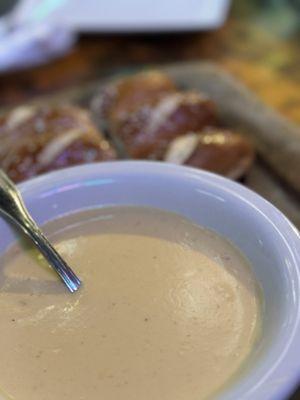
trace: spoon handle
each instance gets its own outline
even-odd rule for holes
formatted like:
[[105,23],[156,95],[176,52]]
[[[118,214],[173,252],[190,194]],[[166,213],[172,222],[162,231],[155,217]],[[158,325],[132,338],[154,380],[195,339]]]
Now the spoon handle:
[[0,210],[25,233],[33,242],[49,263],[58,274],[71,292],[77,291],[81,283],[80,279],[75,274],[49,242],[30,215],[25,206],[19,192],[16,187],[2,170],[0,170]]

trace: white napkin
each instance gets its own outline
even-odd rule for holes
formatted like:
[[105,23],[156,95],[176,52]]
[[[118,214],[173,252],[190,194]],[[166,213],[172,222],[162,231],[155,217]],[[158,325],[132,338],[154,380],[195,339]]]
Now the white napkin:
[[55,25],[55,14],[65,3],[65,1],[59,0],[22,0],[9,15],[0,19],[0,71],[18,69],[46,62],[54,58],[63,54],[71,48],[76,39],[75,33],[69,28]]
[[9,15],[0,19],[0,71],[31,66],[38,63],[46,62],[53,58],[61,55],[68,51],[76,39],[76,32],[147,32],[178,31],[209,29],[214,29],[222,25],[228,13],[230,0],[79,0],[19,0],[18,4]]

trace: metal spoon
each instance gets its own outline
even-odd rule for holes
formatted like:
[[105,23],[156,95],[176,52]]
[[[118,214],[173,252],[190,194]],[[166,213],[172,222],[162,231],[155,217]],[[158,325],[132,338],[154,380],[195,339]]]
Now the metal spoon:
[[79,288],[81,281],[61,257],[43,234],[30,215],[23,202],[21,195],[16,187],[4,172],[0,169],[0,211],[2,212],[13,222],[32,240],[35,245],[52,267],[58,274],[71,292],[75,291]]

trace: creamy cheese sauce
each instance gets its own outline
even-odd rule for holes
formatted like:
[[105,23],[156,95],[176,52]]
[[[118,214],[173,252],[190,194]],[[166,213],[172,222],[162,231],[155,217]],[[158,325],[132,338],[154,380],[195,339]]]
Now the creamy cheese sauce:
[[251,351],[258,334],[260,315],[257,285],[248,262],[228,241],[212,232],[201,228],[174,214],[152,209],[131,207],[115,207],[86,211],[51,222],[45,228],[57,248],[83,280],[83,286],[76,294],[70,294],[43,260],[35,251],[20,244],[14,245],[1,260],[0,279],[0,355],[0,386],[5,399],[26,400],[197,400],[209,398],[235,375]]

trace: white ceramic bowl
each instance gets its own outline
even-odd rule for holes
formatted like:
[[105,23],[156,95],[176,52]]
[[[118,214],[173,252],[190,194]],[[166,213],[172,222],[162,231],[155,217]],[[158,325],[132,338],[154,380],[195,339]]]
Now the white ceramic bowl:
[[[19,185],[27,205],[35,219],[40,224],[62,215],[79,210],[110,205],[137,205],[157,207],[178,213],[227,237],[238,246],[250,260],[263,290],[265,301],[263,316],[263,330],[262,337],[252,354],[246,367],[240,377],[217,398],[224,400],[282,400],[287,398],[300,380],[300,317],[299,306],[300,288],[300,239],[298,231],[275,207],[245,187],[216,175],[189,168],[150,162],[126,162],[118,162],[86,165],[48,174]],[[1,219],[0,224],[1,241],[0,246],[0,255],[16,239],[14,231]]]

